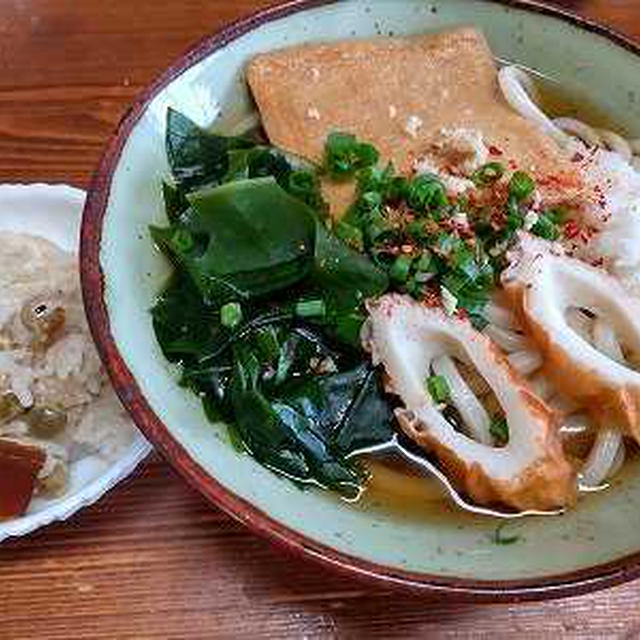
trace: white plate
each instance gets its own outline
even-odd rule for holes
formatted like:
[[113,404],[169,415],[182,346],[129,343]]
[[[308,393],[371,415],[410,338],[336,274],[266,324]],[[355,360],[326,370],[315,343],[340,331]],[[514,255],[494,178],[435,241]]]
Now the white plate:
[[[82,508],[95,502],[120,481],[130,474],[135,468],[151,451],[151,447],[138,431],[130,446],[117,461],[109,463],[96,456],[88,456],[70,465],[69,487],[64,496],[51,500],[35,497],[24,516],[10,520],[0,521],[0,542],[9,537],[22,536],[55,521],[65,520]],[[66,185],[31,184],[27,185],[0,185],[0,231],[11,231],[35,234],[51,241],[67,251],[77,252],[81,217],[85,199],[85,192]]]

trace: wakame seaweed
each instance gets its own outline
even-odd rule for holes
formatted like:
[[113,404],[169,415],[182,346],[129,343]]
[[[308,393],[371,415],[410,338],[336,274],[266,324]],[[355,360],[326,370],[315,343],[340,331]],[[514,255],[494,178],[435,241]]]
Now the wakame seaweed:
[[151,228],[152,238],[174,265],[173,275],[152,309],[154,331],[167,360],[181,364],[181,384],[201,395],[207,418],[232,423],[233,434],[260,463],[300,483],[314,483],[352,497],[358,493],[366,474],[350,454],[389,441],[393,434],[393,416],[384,396],[379,372],[367,363],[359,346],[359,331],[364,320],[363,303],[366,298],[382,294],[389,287],[386,271],[333,235],[325,223],[326,206],[320,194],[318,172],[305,168],[296,168],[278,151],[248,136],[226,137],[206,132],[177,111],[169,110],[167,120],[167,152],[174,182],[162,184],[168,226]]
[[168,161],[177,186],[184,191],[189,191],[207,184],[218,183],[227,173],[229,166],[229,152],[253,147],[257,144],[247,136],[230,137],[217,135],[200,128],[192,120],[170,107],[167,112],[167,122],[165,143]]
[[279,187],[272,177],[253,179],[245,179],[187,194],[190,207],[180,220],[165,229],[152,228],[154,238],[173,258],[176,264],[188,272],[204,298],[219,302],[229,299],[245,299],[283,289],[304,278],[312,268],[315,231],[315,216],[304,203],[292,197]]
[[185,206],[185,194],[197,190],[243,179],[250,179],[271,176],[287,192],[306,203],[322,216],[326,214],[327,206],[322,197],[318,175],[313,169],[302,166],[294,168],[289,160],[275,148],[263,144],[257,137],[248,134],[240,136],[222,136],[203,129],[181,113],[170,108],[167,112],[167,121],[165,142],[168,161],[176,187],[165,186],[165,202],[169,219],[173,221],[178,202]]

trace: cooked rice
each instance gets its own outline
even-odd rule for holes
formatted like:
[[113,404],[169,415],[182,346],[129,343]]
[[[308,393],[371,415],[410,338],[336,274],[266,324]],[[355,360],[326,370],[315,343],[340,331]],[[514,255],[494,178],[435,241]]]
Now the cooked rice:
[[[13,393],[22,406],[23,413],[12,419],[0,415],[0,436],[26,443],[35,444],[46,452],[47,460],[39,475],[38,490],[43,493],[64,493],[68,463],[92,453],[109,461],[116,459],[131,442],[135,434],[132,427],[109,385],[88,331],[81,299],[76,256],[63,251],[49,241],[29,235],[4,232],[0,236],[0,285],[2,292],[0,303],[0,391],[3,395]],[[29,423],[29,410],[44,407],[63,412],[67,421],[65,429],[48,439],[36,435]],[[29,318],[53,311],[63,314],[64,323],[40,334],[29,325]]]

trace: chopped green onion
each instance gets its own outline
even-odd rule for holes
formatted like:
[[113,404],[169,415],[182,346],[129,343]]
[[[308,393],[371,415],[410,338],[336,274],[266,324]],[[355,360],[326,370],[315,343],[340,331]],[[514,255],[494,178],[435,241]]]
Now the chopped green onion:
[[465,195],[466,194],[462,194],[457,197],[456,205],[457,209],[464,212],[468,212],[471,204],[469,196]]
[[568,212],[564,209],[560,207],[556,207],[540,214],[536,222],[531,229],[532,233],[547,240],[554,241],[558,239],[561,235],[560,226],[568,216]]
[[415,264],[416,272],[434,273],[437,271],[436,266],[434,262],[433,257],[430,251],[423,251],[421,255]]
[[297,171],[292,171],[289,175],[288,181],[289,183],[290,192],[294,193],[299,192],[307,192],[316,187],[317,181],[314,173],[310,171],[299,170]]
[[449,257],[460,243],[460,239],[454,235],[444,232],[440,232],[436,237],[431,239],[430,248],[438,257],[448,259]]
[[462,243],[461,239],[452,234],[443,232],[440,233],[432,244],[433,250],[438,254],[447,257],[451,255]]
[[366,167],[360,170],[357,177],[358,183],[358,190],[360,193],[373,192],[377,192],[381,194],[386,194],[391,184],[393,177],[393,167],[390,162],[385,169],[381,169],[375,166]]
[[413,277],[409,278],[405,286],[407,293],[413,297],[418,298],[422,295],[423,291],[422,282],[420,282],[419,277],[420,274],[417,274]]
[[428,234],[425,228],[424,220],[413,220],[406,225],[405,230],[406,234],[416,240],[422,240],[427,238]]
[[516,543],[523,539],[521,535],[515,535],[507,536],[502,533],[504,528],[510,523],[504,522],[497,526],[495,531],[492,537],[493,542],[497,545],[504,546],[511,545]]
[[177,229],[173,234],[171,238],[171,244],[176,251],[180,253],[185,253],[190,251],[193,247],[195,243],[192,235],[187,229]]
[[392,280],[400,283],[404,283],[408,280],[413,259],[412,255],[398,255],[390,269],[389,275]]
[[371,210],[375,210],[379,209],[382,205],[383,201],[382,196],[379,192],[373,191],[369,191],[362,194],[360,198],[360,202],[366,209]]
[[375,165],[379,158],[379,153],[372,145],[359,142],[354,135],[338,132],[333,132],[328,137],[325,146],[326,169],[333,178],[347,177],[353,174],[356,170],[366,168]]
[[551,209],[544,212],[544,214],[553,222],[557,224],[561,224],[567,220],[569,216],[569,212],[563,207],[555,207]]
[[324,317],[326,314],[326,306],[324,300],[320,299],[315,299],[313,300],[306,300],[298,302],[295,307],[295,314],[300,317],[307,318],[311,318]]
[[528,174],[522,171],[516,171],[512,176],[509,183],[509,195],[518,203],[523,202],[531,196],[535,190],[535,182]]
[[303,198],[307,196],[311,193],[315,193],[318,187],[318,182],[315,174],[310,171],[299,170],[297,171],[292,171],[288,177],[288,190],[292,195]]
[[220,321],[223,326],[230,329],[237,327],[242,322],[243,314],[241,305],[235,301],[222,306],[220,310]]
[[458,303],[458,298],[450,291],[445,286],[441,286],[440,289],[441,297],[441,301],[443,305],[445,311],[447,315],[453,315],[457,309]]
[[444,206],[448,204],[445,187],[441,181],[436,175],[430,174],[423,174],[413,178],[409,184],[406,198],[407,202],[412,209],[421,212],[430,209],[436,209]]
[[455,247],[449,258],[451,265],[454,269],[459,270],[465,274],[470,270],[474,276],[477,269],[473,250],[463,243],[461,243]]
[[357,164],[357,168],[364,168],[375,165],[379,159],[379,152],[373,145],[366,143],[359,143],[356,154],[358,158]]
[[492,162],[482,166],[471,175],[471,179],[477,187],[484,187],[494,183],[504,175],[504,166],[496,162]]
[[340,238],[345,244],[358,251],[362,251],[364,247],[363,234],[360,228],[341,220],[334,226],[334,232],[338,238]]
[[436,273],[431,271],[417,271],[411,280],[417,285],[423,285],[428,282],[432,280],[436,275]]
[[404,199],[407,197],[409,188],[409,180],[402,176],[397,176],[392,179],[389,185],[387,195],[387,199],[391,201],[396,201]]
[[383,215],[378,213],[377,215],[373,215],[366,226],[365,231],[367,238],[371,244],[379,243],[395,230],[389,221],[385,219]]
[[490,323],[486,317],[480,313],[470,313],[469,318],[471,323],[474,328],[479,331],[483,331]]
[[503,445],[507,443],[509,439],[509,429],[507,421],[503,414],[495,417],[491,420],[490,427],[490,435],[495,439],[496,444]]
[[531,231],[534,235],[550,241],[555,241],[560,237],[561,233],[559,226],[546,214],[542,213],[539,217],[536,223],[532,226]]
[[323,198],[318,177],[314,171],[308,170],[294,170],[289,173],[283,172],[282,179],[276,176],[279,183],[286,179],[286,184],[280,184],[292,195],[305,203],[317,211],[324,217],[328,212],[328,206]]
[[517,198],[513,195],[510,195],[507,206],[507,230],[512,232],[523,227],[525,223],[525,217],[519,207]]
[[457,299],[462,291],[469,285],[474,283],[466,274],[451,270],[442,276],[441,280],[443,286],[451,295]]
[[451,395],[449,386],[447,380],[443,376],[437,375],[433,375],[428,378],[426,382],[427,389],[434,402],[437,404],[445,403],[449,401]]

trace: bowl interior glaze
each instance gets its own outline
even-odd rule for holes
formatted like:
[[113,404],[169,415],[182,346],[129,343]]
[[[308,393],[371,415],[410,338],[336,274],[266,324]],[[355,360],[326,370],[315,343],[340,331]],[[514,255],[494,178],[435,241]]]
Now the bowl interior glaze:
[[[455,25],[474,24],[484,31],[496,56],[526,65],[561,82],[568,91],[587,92],[595,106],[609,113],[623,132],[640,136],[640,96],[635,96],[640,60],[632,46],[538,8],[469,0],[345,0],[334,3],[311,2],[301,12],[298,3],[244,22],[202,43],[156,83],[124,122],[106,154],[91,193],[83,228],[84,289],[95,338],[122,398],[141,427],[183,473],[210,498],[256,528],[325,560],[364,573],[411,584],[433,586],[493,598],[510,595],[539,597],[595,585],[598,581],[622,579],[617,561],[640,551],[640,471],[631,468],[610,492],[590,498],[569,514],[555,518],[531,518],[510,523],[504,535],[518,535],[518,542],[499,546],[494,539],[497,521],[480,517],[451,517],[392,514],[384,509],[361,510],[319,491],[301,491],[232,449],[223,426],[208,423],[195,396],[176,385],[176,371],[165,361],[154,338],[149,310],[169,270],[164,260],[152,247],[147,225],[164,223],[160,181],[169,175],[164,151],[165,111],[170,104],[204,126],[242,118],[253,110],[243,80],[243,66],[254,53],[304,42],[432,31]],[[99,290],[98,257],[104,280],[104,301]]]

